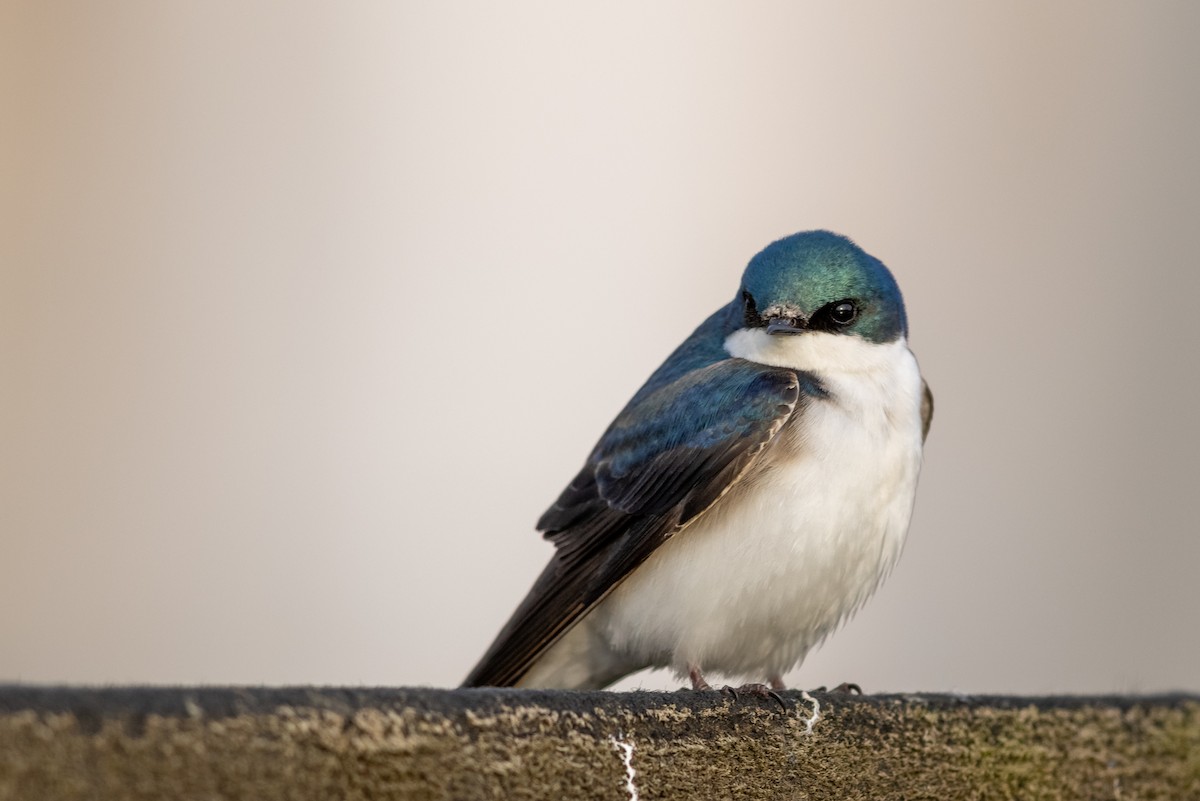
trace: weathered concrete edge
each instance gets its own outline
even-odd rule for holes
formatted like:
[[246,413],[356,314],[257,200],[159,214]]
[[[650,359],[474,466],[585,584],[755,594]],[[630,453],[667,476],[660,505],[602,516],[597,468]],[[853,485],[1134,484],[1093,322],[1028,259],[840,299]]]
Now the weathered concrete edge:
[[631,693],[304,687],[59,687],[0,685],[0,798],[318,798],[620,798],[635,765],[638,784],[650,795],[675,798],[1096,798],[1111,797],[1200,798],[1200,695],[1020,697],[933,695],[848,696],[840,694],[788,692],[785,712],[773,700],[749,697],[736,701],[717,692]]
[[[269,713],[283,707],[321,709],[345,714],[364,709],[403,709],[452,717],[468,712],[487,712],[519,705],[566,711],[592,712],[598,710],[629,712],[666,705],[698,711],[728,707],[731,697],[719,692],[671,691],[634,691],[630,692],[533,690],[498,688],[449,689],[428,687],[246,686],[183,686],[163,685],[106,686],[15,684],[0,684],[0,715],[24,711],[72,714],[80,718],[120,718],[129,716],[194,717],[199,709],[210,719]],[[810,695],[818,699],[834,698],[841,705],[876,707],[917,704],[929,709],[985,708],[994,710],[1107,708],[1122,711],[1137,707],[1176,708],[1200,704],[1200,694],[1177,692],[1142,695],[1072,695],[1026,696],[920,693],[860,695],[811,691]],[[789,704],[804,703],[800,690],[783,691],[782,695]]]

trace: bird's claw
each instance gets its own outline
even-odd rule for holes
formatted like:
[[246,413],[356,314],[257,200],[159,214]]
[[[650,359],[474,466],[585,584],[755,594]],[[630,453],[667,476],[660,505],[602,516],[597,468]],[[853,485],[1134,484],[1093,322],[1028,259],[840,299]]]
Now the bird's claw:
[[[759,683],[749,683],[737,688],[727,685],[721,688],[721,692],[730,696],[736,702],[740,700],[740,694],[744,693],[762,698],[771,698],[778,702],[785,714],[789,711],[786,703],[783,698],[776,690],[784,688],[780,677],[775,676],[771,678],[772,686]],[[704,678],[698,666],[690,664],[688,674],[694,691],[702,692],[712,690],[712,688]]]
[[740,700],[740,693],[743,693],[761,698],[771,698],[778,702],[785,714],[789,711],[786,703],[779,693],[766,685],[758,683],[751,683],[738,688],[735,688],[728,685],[724,686],[721,691],[730,695],[736,701]]
[[825,685],[815,688],[814,692],[859,695],[864,694],[861,686],[856,683],[844,682],[830,690]]

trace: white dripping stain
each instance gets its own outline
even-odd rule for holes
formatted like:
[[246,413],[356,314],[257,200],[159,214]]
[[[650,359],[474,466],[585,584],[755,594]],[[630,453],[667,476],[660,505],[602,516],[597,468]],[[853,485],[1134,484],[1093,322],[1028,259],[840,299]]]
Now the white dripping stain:
[[612,736],[608,739],[620,753],[626,772],[626,791],[628,792],[630,801],[639,801],[639,793],[635,781],[635,770],[632,763],[634,748],[633,744],[624,740],[622,735],[619,731],[617,736]]
[[821,718],[821,708],[818,700],[812,696],[806,691],[801,691],[801,698],[812,703],[812,714],[807,718],[801,718],[805,724],[805,730],[803,734],[808,735],[812,734],[814,726]]

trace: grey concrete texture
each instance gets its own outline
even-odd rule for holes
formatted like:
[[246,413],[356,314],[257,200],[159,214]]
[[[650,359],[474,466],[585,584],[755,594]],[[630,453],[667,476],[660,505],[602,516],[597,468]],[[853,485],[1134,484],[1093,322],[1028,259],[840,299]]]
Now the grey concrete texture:
[[1086,697],[855,696],[836,693],[784,692],[784,710],[774,699],[709,692],[584,693],[496,690],[285,688],[41,688],[0,686],[0,801],[104,799],[461,799],[876,799],[1186,799],[1200,797],[1200,696]]

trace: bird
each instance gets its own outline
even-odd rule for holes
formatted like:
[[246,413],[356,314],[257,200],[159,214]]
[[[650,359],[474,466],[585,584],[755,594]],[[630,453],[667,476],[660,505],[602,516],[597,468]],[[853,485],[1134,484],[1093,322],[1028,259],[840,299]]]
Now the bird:
[[782,677],[864,604],[894,567],[906,539],[933,408],[932,396],[908,344],[908,320],[899,286],[887,267],[848,238],[822,229],[793,234],[770,243],[749,261],[733,299],[702,322],[648,379],[604,432],[579,472],[536,524],[556,550],[531,589],[462,686],[599,690],[643,668],[669,668],[695,690],[712,690],[708,677],[717,673],[767,693],[786,688]]

